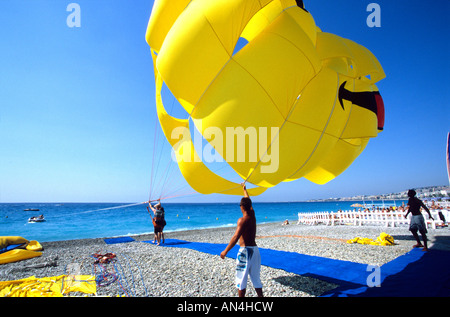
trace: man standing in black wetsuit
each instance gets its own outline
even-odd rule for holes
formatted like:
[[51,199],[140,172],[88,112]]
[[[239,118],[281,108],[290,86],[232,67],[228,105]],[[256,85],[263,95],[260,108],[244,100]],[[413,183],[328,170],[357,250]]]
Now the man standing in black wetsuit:
[[[408,201],[407,208],[408,210],[405,216],[406,219],[408,215],[411,211],[412,216],[409,229],[412,233],[418,244],[413,247],[424,247],[422,251],[428,251],[427,243],[427,239],[426,232],[427,234],[427,229],[424,218],[420,210],[422,206],[427,212],[430,218],[430,219],[434,220],[429,210],[423,202],[415,196],[416,194],[415,190],[412,189],[408,191],[409,200]],[[417,231],[421,233],[424,245],[421,244]]]

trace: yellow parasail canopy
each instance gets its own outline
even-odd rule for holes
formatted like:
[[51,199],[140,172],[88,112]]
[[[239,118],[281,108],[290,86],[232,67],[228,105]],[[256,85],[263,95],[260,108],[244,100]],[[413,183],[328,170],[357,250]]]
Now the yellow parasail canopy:
[[[181,173],[193,189],[203,194],[216,193],[241,195],[240,186],[212,172],[205,164],[201,153],[197,153],[190,131],[192,124],[241,178],[257,187],[250,190],[250,195],[257,195],[283,181],[290,181],[304,177],[317,184],[324,184],[341,174],[365,148],[370,138],[376,137],[384,125],[384,105],[375,83],[385,77],[382,67],[373,54],[364,47],[350,40],[322,31],[317,27],[311,14],[292,0],[155,0],[146,35],[154,63],[157,113],[163,132],[173,148]],[[164,107],[161,95],[163,84],[167,86],[191,119],[181,119],[171,116]],[[236,50],[239,39],[245,39],[248,44]]]

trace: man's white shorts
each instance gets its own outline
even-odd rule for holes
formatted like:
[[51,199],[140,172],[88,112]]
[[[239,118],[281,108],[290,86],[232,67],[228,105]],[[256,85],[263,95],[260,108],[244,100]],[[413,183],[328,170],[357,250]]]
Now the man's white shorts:
[[247,246],[245,247],[240,247],[239,251],[237,255],[236,264],[236,285],[239,290],[246,289],[249,274],[254,288],[262,288],[262,284],[260,279],[260,275],[261,259],[259,250],[257,246]]

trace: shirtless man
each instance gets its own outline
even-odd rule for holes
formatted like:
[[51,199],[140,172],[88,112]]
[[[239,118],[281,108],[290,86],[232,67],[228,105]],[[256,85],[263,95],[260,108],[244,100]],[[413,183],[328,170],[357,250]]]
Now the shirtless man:
[[[428,251],[427,241],[427,237],[426,235],[427,231],[427,227],[423,216],[420,210],[422,206],[428,214],[430,219],[434,220],[429,210],[425,204],[421,200],[416,197],[416,191],[412,189],[408,191],[409,200],[408,201],[407,208],[408,210],[405,216],[406,219],[409,213],[413,214],[412,215],[410,223],[410,227],[409,229],[412,233],[417,242],[417,244],[413,247],[423,247],[423,251]],[[423,240],[423,246],[421,243],[417,231],[421,233]]]
[[260,275],[261,260],[259,250],[256,244],[255,238],[256,234],[256,222],[255,213],[253,209],[251,200],[246,189],[245,183],[243,183],[244,196],[241,200],[240,206],[243,217],[238,220],[236,230],[225,250],[220,255],[223,260],[226,255],[236,244],[239,241],[240,248],[236,260],[236,285],[238,289],[239,298],[245,296],[248,277],[249,274],[256,292],[259,297],[263,297],[262,286]]

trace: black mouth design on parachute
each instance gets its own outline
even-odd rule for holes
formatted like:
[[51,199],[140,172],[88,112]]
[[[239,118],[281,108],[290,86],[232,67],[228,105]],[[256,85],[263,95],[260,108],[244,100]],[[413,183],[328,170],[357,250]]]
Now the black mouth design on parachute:
[[297,6],[304,10],[304,11],[309,12],[305,9],[304,5],[303,0],[296,0]]
[[347,82],[341,84],[338,94],[339,101],[343,109],[345,110],[343,102],[343,99],[351,102],[351,103],[371,111],[377,115],[378,123],[378,130],[383,130],[384,126],[384,118],[385,114],[384,105],[383,99],[378,91],[372,92],[352,92],[348,90],[344,87]]

